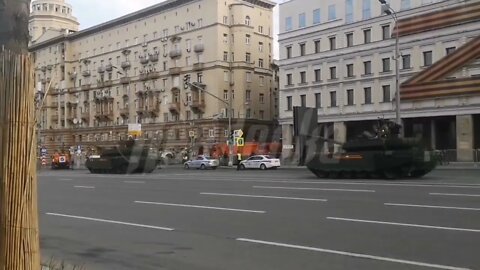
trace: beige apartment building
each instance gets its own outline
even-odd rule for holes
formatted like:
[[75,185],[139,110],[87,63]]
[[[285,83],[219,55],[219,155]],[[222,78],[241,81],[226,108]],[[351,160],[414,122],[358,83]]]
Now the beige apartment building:
[[128,124],[141,124],[144,137],[158,141],[159,148],[180,150],[192,144],[210,147],[215,144],[225,143],[229,135],[227,116],[231,113],[233,129],[243,128],[248,140],[272,131],[278,103],[276,82],[272,68],[272,10],[274,3],[264,0],[169,0],[139,11],[75,33],[64,34],[33,44],[30,48],[35,61],[38,97],[46,95],[46,103],[40,114],[40,143],[51,151],[65,147],[80,146],[84,147],[113,145],[116,141],[126,138]]

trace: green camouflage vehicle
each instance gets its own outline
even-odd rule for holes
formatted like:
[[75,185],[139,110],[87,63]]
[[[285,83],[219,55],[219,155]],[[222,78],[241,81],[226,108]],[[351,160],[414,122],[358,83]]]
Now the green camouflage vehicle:
[[433,152],[425,150],[418,139],[410,138],[399,138],[400,126],[392,121],[380,120],[375,135],[368,135],[364,134],[360,137],[342,144],[342,149],[339,153],[331,154],[315,153],[306,163],[307,168],[319,178],[384,178],[388,179],[407,178],[419,178],[425,175],[434,169],[437,163],[437,159]]
[[158,164],[158,151],[152,147],[148,141],[131,139],[131,140],[121,142],[119,145],[113,148],[103,150],[100,155],[90,156],[87,160],[85,165],[91,173],[113,173],[117,174],[140,173],[150,173],[156,169]]

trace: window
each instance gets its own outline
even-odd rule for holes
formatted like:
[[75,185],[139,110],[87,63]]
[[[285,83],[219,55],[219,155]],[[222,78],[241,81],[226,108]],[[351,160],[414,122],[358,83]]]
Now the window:
[[352,23],[354,22],[353,7],[353,0],[346,0],[346,15],[345,17],[346,23]]
[[197,82],[202,83],[203,78],[203,74],[201,73],[197,73]]
[[190,66],[192,63],[191,62],[191,58],[192,57],[188,56],[185,58],[186,62],[186,66]]
[[336,6],[334,5],[329,5],[328,8],[328,19],[329,21],[337,19],[336,18]]
[[353,33],[347,33],[346,35],[346,39],[347,47],[349,47],[353,46]]
[[224,82],[229,82],[229,72],[228,71],[224,71]]
[[247,16],[245,18],[245,25],[249,26],[250,24],[250,18],[251,17]]
[[259,42],[259,52],[263,52],[263,47],[264,49],[263,43],[264,42]]
[[262,86],[264,85],[264,76],[259,76],[259,85]]
[[246,45],[249,45],[250,43],[250,36],[251,35],[247,34],[246,35],[245,41]]
[[425,51],[424,53],[423,51],[424,66],[428,66],[432,65],[432,51]]
[[228,24],[228,16],[223,16],[223,24]]
[[347,77],[353,77],[354,75],[354,65],[352,64],[347,64],[346,67],[347,73]]
[[264,94],[259,94],[259,100],[260,104],[264,104]]
[[224,100],[226,100],[227,101],[229,97],[228,96],[228,90],[224,90]]
[[349,106],[354,105],[354,90],[352,89],[348,89],[346,90],[347,98],[347,104],[345,104]]
[[202,19],[198,19],[197,22],[197,26],[200,27],[198,28],[203,27],[203,20]]
[[321,93],[315,93],[315,108],[321,108]]
[[262,121],[265,117],[265,113],[264,110],[259,110],[259,117]]
[[250,53],[246,53],[245,57],[245,61],[248,63],[251,63],[251,54]]
[[368,75],[372,73],[371,68],[371,61],[365,61],[364,63],[363,61],[364,67],[364,75]]
[[315,53],[320,53],[321,45],[320,40],[315,40],[314,43],[314,47]]
[[383,102],[391,102],[391,98],[390,85],[384,85],[382,86],[383,98]]
[[246,94],[245,97],[246,101],[251,101],[251,90],[246,90]]
[[404,54],[406,55],[402,55],[402,69],[410,69],[411,67],[411,58],[410,54]]
[[263,26],[258,26],[258,31],[259,33],[263,33]]
[[400,9],[402,10],[409,9],[411,6],[410,0],[401,0],[401,7]]
[[336,91],[331,91],[330,94],[330,107],[337,107]]
[[286,74],[287,85],[292,85],[293,84],[292,81],[292,74]]
[[223,43],[227,44],[228,42],[228,34],[225,34],[224,32],[223,37]]
[[371,18],[371,0],[363,0],[362,11],[364,21],[365,20]]
[[235,60],[234,56],[234,52],[232,52],[231,55],[231,62],[234,62]]
[[306,107],[306,95],[304,94],[302,95],[300,95],[301,107]]
[[383,25],[382,28],[382,39],[385,40],[390,39],[390,25]]
[[228,61],[228,52],[225,52],[224,50],[223,55],[223,61]]
[[301,84],[306,83],[306,73],[307,72],[303,71],[301,72],[300,73],[300,82]]
[[336,48],[336,37],[329,37],[329,40],[330,50],[335,50]]
[[448,55],[455,51],[456,49],[456,47],[449,47],[447,48],[446,49],[446,55]]
[[330,67],[330,79],[336,79],[337,77],[336,71],[336,67]]
[[292,48],[291,46],[287,46],[286,49],[286,55],[287,59],[290,59],[291,57]]
[[321,16],[320,9],[316,9],[314,10],[313,11],[313,24],[317,24],[321,23]]
[[246,72],[246,80],[247,82],[251,82],[252,80],[252,73],[250,72]]
[[371,104],[372,102],[371,91],[371,87],[365,87],[364,90],[364,100],[365,104]]
[[263,59],[260,58],[258,62],[258,66],[261,68],[263,68],[264,64],[264,63]]
[[300,56],[304,56],[305,54],[305,43],[301,43],[300,45],[299,43],[300,52]]
[[288,31],[292,30],[293,26],[292,22],[292,18],[290,17],[286,17],[285,20],[285,31]]
[[300,15],[299,13],[299,28],[303,28],[306,27],[306,15],[305,13],[301,13]]
[[287,110],[290,111],[291,111],[293,106],[292,105],[292,96],[288,96],[286,97],[287,105]]
[[321,80],[321,70],[319,69],[315,69],[314,72],[315,82],[320,82]]
[[382,61],[382,71],[385,72],[391,71],[390,62],[390,58],[383,58]]
[[364,43],[366,44],[371,42],[371,29],[365,29],[364,31],[363,29],[364,39]]

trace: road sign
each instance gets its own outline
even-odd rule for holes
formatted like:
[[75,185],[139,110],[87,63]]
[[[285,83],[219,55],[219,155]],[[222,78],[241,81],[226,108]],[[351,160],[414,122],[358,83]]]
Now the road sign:
[[283,145],[283,149],[290,150],[290,149],[294,149],[294,145]]
[[195,131],[189,131],[189,137],[191,137],[191,138],[195,137]]
[[234,130],[234,136],[238,138],[243,136],[243,131],[240,129],[236,130]]
[[244,146],[244,138],[242,137],[238,137],[240,138],[236,138],[236,145],[239,146]]
[[41,152],[42,154],[46,154],[47,153],[47,149],[45,148],[41,148]]

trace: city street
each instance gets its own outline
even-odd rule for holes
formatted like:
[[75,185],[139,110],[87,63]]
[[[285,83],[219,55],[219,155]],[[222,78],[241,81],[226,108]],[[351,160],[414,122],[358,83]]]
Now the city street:
[[86,270],[112,269],[119,270],[141,269],[145,270],[176,269],[180,270],[221,269],[235,270],[256,269],[288,270],[299,269],[379,269],[480,269],[480,170],[437,170],[420,180],[385,181],[379,180],[339,180],[317,179],[307,170],[296,168],[283,168],[272,171],[238,171],[222,167],[215,171],[186,170],[170,166],[146,175],[94,175],[85,170],[53,171],[46,169],[39,172],[40,223],[42,256],[45,261],[54,258],[71,264],[84,265]]

